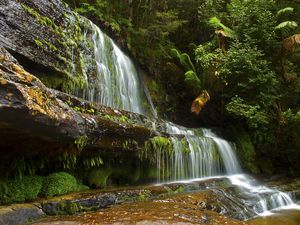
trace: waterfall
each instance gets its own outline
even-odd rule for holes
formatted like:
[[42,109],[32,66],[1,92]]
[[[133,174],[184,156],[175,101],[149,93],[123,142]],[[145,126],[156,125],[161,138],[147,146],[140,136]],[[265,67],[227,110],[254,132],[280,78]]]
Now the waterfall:
[[[181,180],[187,180],[189,181],[201,178],[224,177],[230,181],[230,183],[238,189],[240,194],[236,198],[240,200],[240,205],[245,205],[245,208],[251,208],[255,215],[264,215],[268,213],[272,210],[288,206],[298,206],[294,204],[292,198],[288,194],[268,188],[258,183],[251,177],[242,173],[241,167],[235,154],[235,150],[234,145],[219,137],[208,129],[189,129],[169,122],[165,122],[165,132],[169,134],[173,149],[172,153],[157,150],[156,158],[157,162],[158,178],[158,182],[177,182]],[[84,74],[90,74],[85,78],[88,85],[85,89],[79,88],[75,91],[77,95],[91,101],[115,108],[122,109],[148,116],[155,116],[156,114],[151,101],[146,95],[141,80],[133,63],[118,47],[114,42],[95,25],[89,21],[91,30],[84,35],[86,37],[83,44],[88,49],[93,52],[92,56],[82,51],[83,60],[82,67]],[[95,69],[96,73],[92,76],[84,65],[90,63]],[[155,121],[152,128],[156,127]],[[241,215],[247,214],[241,211]]]
[[[233,146],[223,139],[219,138],[208,129],[190,129],[167,122],[166,123],[166,132],[172,135],[171,140],[174,150],[172,155],[166,156],[159,156],[158,165],[162,164],[165,166],[160,166],[159,177],[160,178],[159,182],[180,180],[185,179],[193,179],[201,177],[205,177],[216,176],[222,174],[236,174],[241,173],[240,165],[233,151]],[[170,174],[169,177],[161,176],[161,173]],[[167,162],[160,161],[166,158],[167,156]],[[170,173],[165,173],[165,171],[170,171]]]
[[[182,182],[193,182],[200,178],[212,179],[212,177],[219,178],[226,178],[234,186],[239,190],[238,196],[232,195],[233,202],[239,202],[240,205],[245,205],[248,210],[252,210],[252,215],[267,215],[271,213],[270,211],[275,209],[290,208],[300,209],[300,206],[294,204],[292,197],[286,193],[271,189],[258,183],[255,179],[248,175],[242,174],[242,170],[235,153],[234,145],[219,137],[209,129],[189,129],[166,121],[166,131],[172,135],[173,153],[167,157],[164,155],[160,156],[157,161],[159,166],[158,171],[159,182],[180,182],[180,180],[185,180]],[[242,219],[247,219],[250,217],[245,213],[241,212]],[[161,162],[166,158],[168,163]],[[185,148],[189,148],[188,152]],[[169,171],[166,173],[161,171]]]
[[[125,110],[156,118],[156,113],[152,103],[144,91],[144,88],[135,66],[128,56],[126,56],[114,42],[112,39],[105,34],[94,24],[90,20],[89,23],[90,31],[88,31],[84,34],[85,39],[83,43],[85,49],[89,49],[93,56],[92,58],[86,52],[82,52],[83,62],[82,69],[84,73],[90,75],[85,77],[88,86],[82,90],[81,88],[77,88],[76,95],[89,101],[99,103],[113,108]],[[83,68],[88,64],[93,67],[96,73],[92,75],[86,72],[87,68]]]

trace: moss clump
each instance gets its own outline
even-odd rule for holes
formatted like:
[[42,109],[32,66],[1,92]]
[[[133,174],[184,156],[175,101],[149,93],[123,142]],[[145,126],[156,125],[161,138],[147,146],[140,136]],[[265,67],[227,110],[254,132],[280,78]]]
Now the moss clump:
[[90,170],[88,174],[88,179],[87,181],[89,186],[96,188],[101,188],[106,187],[108,178],[111,176],[112,172],[113,172],[111,168],[93,168],[95,169]]
[[60,213],[58,214],[67,214],[72,215],[81,211],[81,207],[78,203],[69,201],[65,201],[67,202],[60,203],[58,209],[59,207],[59,211]]
[[42,195],[45,196],[51,196],[60,195],[72,192],[85,190],[89,188],[83,185],[79,185],[75,177],[65,172],[59,172],[57,173],[53,173],[46,177],[44,183],[42,191]]
[[14,202],[22,202],[32,200],[37,198],[42,188],[43,181],[43,177],[37,176],[26,176],[21,179],[12,179],[2,180],[0,184],[0,204],[10,204]]

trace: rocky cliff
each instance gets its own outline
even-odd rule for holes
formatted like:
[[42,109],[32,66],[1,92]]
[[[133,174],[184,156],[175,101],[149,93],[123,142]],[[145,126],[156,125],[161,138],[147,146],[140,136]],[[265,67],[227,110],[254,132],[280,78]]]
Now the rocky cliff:
[[84,70],[82,67],[83,61],[82,54],[91,55],[94,53],[89,51],[83,46],[84,35],[89,34],[89,22],[75,13],[65,4],[61,1],[57,0],[46,1],[32,0],[0,0],[0,45],[4,47],[19,60],[26,69],[38,76],[49,85],[62,89],[70,89],[75,85],[83,85],[85,81],[84,79],[85,73],[93,73],[94,68],[90,67],[86,64]]

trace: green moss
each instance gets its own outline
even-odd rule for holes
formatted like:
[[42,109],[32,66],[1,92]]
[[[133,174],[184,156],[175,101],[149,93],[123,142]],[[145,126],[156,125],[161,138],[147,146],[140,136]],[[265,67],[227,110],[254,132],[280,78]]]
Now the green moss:
[[245,169],[253,173],[258,173],[258,169],[256,165],[257,164],[256,159],[256,154],[255,149],[251,141],[250,137],[243,127],[239,126],[233,127],[233,126],[229,128],[229,132],[232,139],[233,139],[237,146],[237,153]]
[[38,40],[34,40],[35,44],[40,47],[44,45],[43,44],[42,42]]
[[80,191],[86,189],[86,187],[78,184],[78,183],[75,177],[65,172],[60,172],[56,173],[53,173],[46,177],[43,184],[42,193],[43,196],[52,196],[66,194],[71,192]]
[[37,198],[42,188],[43,180],[43,178],[39,176],[25,176],[21,179],[10,179],[2,180],[2,182],[0,182],[0,204],[10,204],[14,202],[21,202],[33,200]]
[[67,202],[63,202],[59,204],[58,209],[60,213],[58,214],[67,214],[72,215],[81,211],[81,207],[78,203],[69,201],[65,201]]
[[112,169],[110,168],[96,168],[89,171],[87,181],[89,186],[92,187],[97,188],[101,188],[106,187],[109,176],[111,176],[112,172]]
[[37,20],[41,25],[50,27],[53,31],[57,32],[59,30],[58,26],[54,23],[55,22],[48,17],[46,17],[41,15],[35,10],[26,5],[21,3],[21,5],[26,12],[27,12]]

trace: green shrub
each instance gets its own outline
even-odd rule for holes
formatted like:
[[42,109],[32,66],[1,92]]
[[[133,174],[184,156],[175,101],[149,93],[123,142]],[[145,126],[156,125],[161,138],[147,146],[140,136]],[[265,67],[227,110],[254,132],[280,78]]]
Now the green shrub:
[[46,177],[43,186],[42,192],[42,196],[51,196],[60,195],[76,191],[79,191],[88,189],[86,186],[78,184],[78,183],[75,177],[65,172],[56,172],[58,173],[53,173]]
[[2,180],[0,183],[0,204],[10,204],[14,202],[22,202],[32,200],[37,198],[42,188],[43,180],[43,178],[39,176],[25,176],[21,179],[14,179],[16,180],[10,179]]

